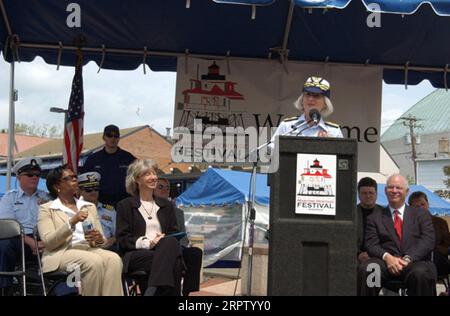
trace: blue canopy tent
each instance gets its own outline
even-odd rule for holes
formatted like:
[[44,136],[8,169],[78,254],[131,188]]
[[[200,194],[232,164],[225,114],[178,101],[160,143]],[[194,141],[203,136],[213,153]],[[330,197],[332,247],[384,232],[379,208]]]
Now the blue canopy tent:
[[[247,172],[232,171],[228,170],[209,168],[192,186],[177,198],[177,205],[182,206],[217,206],[233,204],[243,204],[248,202],[249,187],[251,174]],[[256,185],[256,191],[255,200],[259,205],[269,206],[270,189],[267,185],[267,174],[257,174]]]
[[[94,60],[101,68],[121,70],[135,69],[143,64],[156,71],[175,71],[177,58],[201,57],[219,59],[274,59],[284,62],[288,60],[329,63],[377,65],[384,68],[384,82],[416,84],[427,78],[435,87],[447,87],[450,50],[450,42],[445,40],[450,37],[450,4],[443,0],[375,0],[171,0],[128,0],[41,0],[37,1],[21,0],[0,0],[0,47],[6,60],[11,63],[10,112],[13,113],[14,61],[31,61],[39,55],[49,64],[73,66],[76,62],[75,51],[82,49],[84,64]],[[382,13],[379,27],[369,27],[367,21],[377,12]],[[8,158],[8,167],[12,162],[12,139],[11,135]],[[9,132],[14,135],[14,121],[10,120]],[[372,8],[371,3],[379,4]]]
[[[189,234],[194,235],[201,234],[205,237],[204,250],[204,266],[209,266],[218,262],[230,267],[230,262],[240,261],[240,251],[244,236],[245,222],[251,173],[209,168],[199,179],[176,199],[177,205],[185,211],[186,229]],[[267,185],[267,175],[257,174],[255,202],[256,216],[255,242],[266,243],[264,236],[269,220],[269,205],[270,189]]]
[[[290,60],[380,65],[385,67],[384,78],[387,83],[405,83],[405,65],[410,72],[406,75],[408,84],[416,84],[428,78],[435,87],[445,87],[444,74],[450,52],[450,42],[443,40],[450,37],[450,2],[442,0],[375,0],[206,0],[202,1],[180,0],[125,1],[119,0],[42,0],[38,1],[20,0],[2,0],[0,8],[3,14],[0,18],[0,41],[6,60],[32,61],[36,56],[41,56],[48,64],[75,65],[75,48],[82,47],[85,62],[94,61],[103,68],[122,70],[136,69],[144,62],[154,70],[175,71],[176,57],[185,55],[218,58],[249,58]],[[381,12],[380,27],[368,27],[367,22],[372,12]]]
[[[450,215],[450,203],[441,198],[428,189],[421,185],[410,185],[407,200],[410,194],[417,191],[421,191],[425,193],[429,201],[430,207],[430,212],[434,215],[444,216],[445,215]],[[388,204],[387,198],[385,194],[385,184],[378,184],[378,188],[377,203],[384,206]]]

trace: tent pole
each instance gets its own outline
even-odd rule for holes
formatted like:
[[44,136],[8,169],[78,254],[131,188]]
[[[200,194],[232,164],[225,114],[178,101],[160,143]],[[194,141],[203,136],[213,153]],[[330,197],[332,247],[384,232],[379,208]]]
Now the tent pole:
[[3,19],[5,23],[5,26],[7,30],[9,36],[13,35],[12,34],[12,32],[8,17],[3,1],[4,0],[0,0],[0,9],[2,13]]
[[292,23],[293,14],[295,6],[295,4],[293,0],[290,0],[290,2],[287,20],[286,21],[285,29],[282,46],[281,50],[284,52],[285,52],[287,48],[290,31]]
[[253,256],[254,234],[254,229],[256,213],[255,207],[256,185],[256,175],[258,160],[254,162],[252,171],[250,187],[250,194],[248,203],[249,221],[249,226],[248,257],[247,282],[246,296],[251,296],[252,283],[253,261]]
[[[91,47],[84,47],[80,49],[83,52],[98,53],[101,55],[108,53],[130,55],[138,55],[142,56],[144,54],[144,50],[130,49],[106,48],[102,47],[97,48]],[[80,47],[72,46],[61,46],[58,44],[54,45],[50,44],[41,44],[21,42],[18,48],[27,49],[34,49],[34,48],[60,51],[58,50],[75,51]],[[202,58],[222,60],[228,60],[256,61],[267,60],[267,58],[263,58],[234,56],[203,54],[196,54],[190,53],[189,58]],[[353,66],[378,67],[382,67],[385,69],[404,70],[406,65],[369,64],[365,62],[358,63],[338,62],[328,61],[328,65]],[[153,51],[147,50],[147,57],[155,56],[168,57],[185,57],[185,52],[181,53],[157,51]],[[445,71],[443,67],[433,67],[411,66],[411,65],[407,68],[411,71],[441,72]],[[290,60],[290,63],[296,63],[316,65],[322,65],[323,61]]]
[[10,64],[10,83],[9,106],[9,116],[8,137],[7,172],[6,187],[7,191],[11,189],[11,175],[12,165],[14,157],[14,151],[13,153],[15,141],[15,119],[14,115],[15,111],[15,95],[14,86],[15,64],[14,59]]

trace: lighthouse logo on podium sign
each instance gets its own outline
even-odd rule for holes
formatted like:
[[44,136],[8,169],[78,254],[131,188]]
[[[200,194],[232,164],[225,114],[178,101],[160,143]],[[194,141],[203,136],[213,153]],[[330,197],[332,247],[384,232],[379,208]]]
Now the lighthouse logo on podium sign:
[[336,215],[336,166],[337,160],[335,155],[297,154],[296,187],[296,214],[303,214],[326,215],[332,216]]

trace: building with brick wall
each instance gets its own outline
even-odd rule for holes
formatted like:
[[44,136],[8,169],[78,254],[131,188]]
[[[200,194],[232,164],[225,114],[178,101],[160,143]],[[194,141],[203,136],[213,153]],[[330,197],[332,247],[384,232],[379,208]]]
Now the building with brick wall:
[[[168,139],[149,126],[141,126],[123,129],[120,130],[121,135],[119,147],[130,152],[135,156],[139,158],[148,158],[154,160],[157,164],[159,169],[166,173],[170,173],[172,168],[176,168],[184,173],[189,171],[189,164],[173,164],[171,161],[171,150],[172,144]],[[43,171],[48,170],[62,164],[62,159],[63,139],[54,139],[21,152],[14,157],[16,161],[24,157],[33,156],[37,156],[43,159]],[[104,145],[103,137],[103,132],[84,135],[84,147],[80,159],[81,165],[90,154],[102,149]],[[6,174],[6,159],[0,161],[0,174]]]
[[[16,134],[15,137],[14,155],[16,155],[31,148],[44,143],[53,140],[49,138],[33,136]],[[6,133],[0,133],[0,159],[6,159],[8,154],[8,141],[9,135]]]

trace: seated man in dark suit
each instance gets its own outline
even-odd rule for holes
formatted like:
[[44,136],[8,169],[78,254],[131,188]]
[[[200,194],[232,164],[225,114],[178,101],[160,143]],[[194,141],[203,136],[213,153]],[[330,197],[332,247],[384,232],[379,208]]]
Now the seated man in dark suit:
[[[437,270],[439,276],[444,275],[450,274],[450,262],[448,258],[448,253],[450,245],[450,235],[448,226],[445,220],[437,216],[432,216],[432,221],[435,232],[435,246],[433,254],[433,262],[435,263]],[[428,213],[429,211],[429,205],[427,195],[420,191],[418,191],[411,194],[408,200],[408,204],[413,207],[422,209]]]
[[405,178],[398,174],[394,174],[388,178],[385,190],[389,204],[385,209],[375,211],[367,217],[365,243],[370,259],[360,265],[358,273],[359,295],[377,295],[380,289],[387,281],[394,280],[403,281],[407,288],[407,294],[411,296],[428,296],[435,295],[436,289],[436,271],[434,264],[430,261],[431,253],[434,248],[435,236],[430,215],[422,210],[405,205],[405,200],[408,193],[408,184]]

